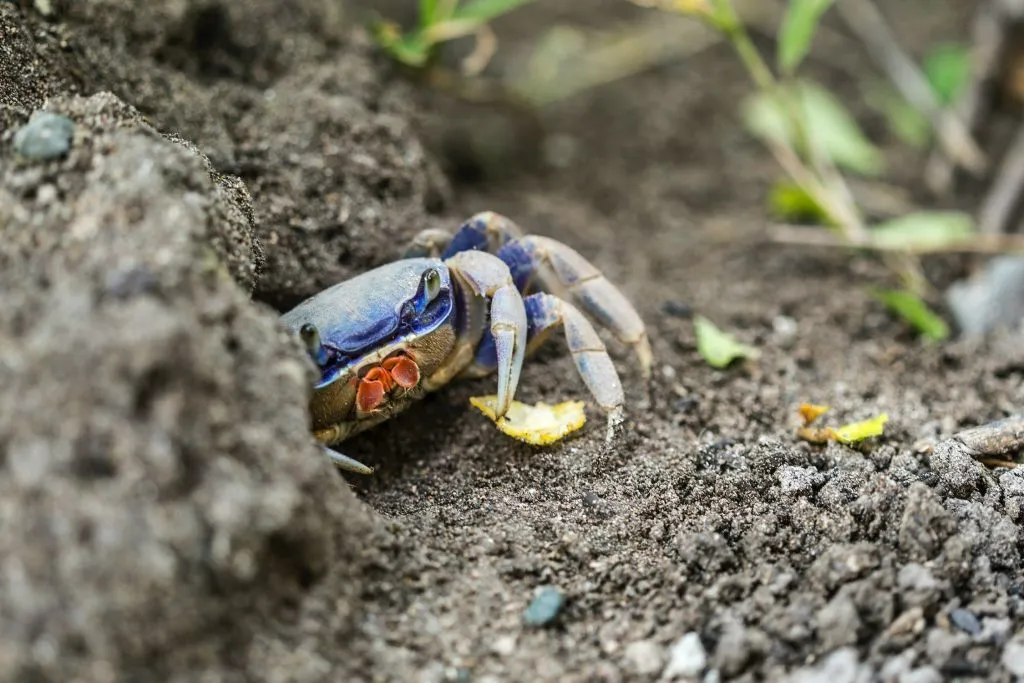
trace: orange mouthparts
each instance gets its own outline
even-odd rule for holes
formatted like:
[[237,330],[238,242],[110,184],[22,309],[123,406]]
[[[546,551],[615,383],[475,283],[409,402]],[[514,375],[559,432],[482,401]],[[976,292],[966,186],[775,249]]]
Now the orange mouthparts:
[[385,396],[397,386],[406,389],[414,388],[420,380],[420,374],[418,366],[412,358],[406,355],[397,355],[386,359],[379,365],[372,368],[359,380],[356,396],[357,405],[360,412],[368,413],[377,408],[384,400]]

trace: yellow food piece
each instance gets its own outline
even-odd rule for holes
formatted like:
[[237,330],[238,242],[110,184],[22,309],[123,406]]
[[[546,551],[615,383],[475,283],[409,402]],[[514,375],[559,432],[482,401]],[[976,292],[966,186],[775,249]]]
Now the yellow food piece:
[[884,425],[888,420],[888,416],[885,412],[873,418],[862,422],[849,424],[842,426],[837,429],[832,430],[835,440],[845,444],[855,443],[873,437],[882,435],[884,430]]
[[830,410],[830,406],[802,403],[799,409],[800,416],[804,422],[805,426],[810,424],[817,420],[821,415]]
[[569,401],[553,405],[542,403],[531,405],[513,400],[509,409],[504,418],[498,419],[495,413],[497,402],[497,395],[470,397],[470,403],[495,423],[502,432],[525,443],[538,446],[554,443],[582,427],[585,423],[584,403],[580,401]]

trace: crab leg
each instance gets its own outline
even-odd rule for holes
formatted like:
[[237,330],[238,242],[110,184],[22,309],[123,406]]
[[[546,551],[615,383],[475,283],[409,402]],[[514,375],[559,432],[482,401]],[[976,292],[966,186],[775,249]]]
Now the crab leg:
[[618,288],[605,278],[600,271],[576,251],[561,243],[541,236],[531,235],[508,243],[499,250],[498,257],[508,264],[520,291],[529,292],[535,283],[538,289],[549,292],[562,293],[564,298],[572,297],[579,306],[611,331],[620,341],[633,347],[645,377],[649,377],[653,358],[645,327],[636,310]]
[[528,339],[527,352],[531,353],[546,341],[551,332],[559,326],[563,327],[566,342],[578,372],[597,403],[609,416],[609,429],[621,421],[624,401],[623,389],[618,375],[603,343],[589,320],[572,304],[548,293],[538,293],[528,296],[524,301],[528,322]]
[[343,454],[333,450],[325,446],[320,446],[325,453],[337,467],[344,470],[361,474],[368,475],[373,473],[373,469]]
[[496,415],[502,416],[507,412],[515,395],[526,350],[527,326],[527,317],[523,300],[513,281],[506,264],[493,255],[480,251],[465,251],[457,254],[447,261],[466,294],[474,296],[480,306],[489,299],[489,333],[493,343],[498,378]]
[[485,251],[495,255],[500,248],[510,241],[522,236],[522,231],[516,224],[503,215],[487,211],[478,213],[466,220],[454,234],[446,230],[433,228],[424,230],[417,234],[409,244],[403,254],[404,258],[426,256],[447,259],[462,251]]

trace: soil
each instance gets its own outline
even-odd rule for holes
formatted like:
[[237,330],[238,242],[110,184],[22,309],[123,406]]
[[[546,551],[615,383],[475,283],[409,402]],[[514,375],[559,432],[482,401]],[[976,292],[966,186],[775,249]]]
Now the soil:
[[[556,104],[528,126],[500,109],[456,102],[410,85],[371,49],[355,10],[332,0],[127,2],[21,2],[0,4],[0,388],[0,681],[651,681],[671,675],[705,681],[1011,680],[1024,674],[1024,472],[983,467],[956,446],[955,432],[1019,412],[1024,398],[1024,349],[1010,332],[926,346],[883,310],[866,289],[891,277],[872,257],[766,244],[764,192],[779,173],[771,157],[738,126],[737,104],[749,87],[731,52],[720,46]],[[493,379],[454,384],[391,422],[344,443],[343,451],[377,468],[372,477],[342,477],[322,458],[306,429],[311,367],[276,324],[276,314],[326,284],[394,259],[403,241],[425,227],[450,227],[487,208],[582,251],[635,302],[648,326],[657,361],[648,385],[625,349],[609,340],[627,392],[629,418],[622,434],[608,445],[597,410],[579,435],[541,450],[511,440],[468,405],[468,397],[493,392]],[[510,60],[554,22],[620,22],[644,11],[615,0],[536,4],[499,21],[500,59]],[[963,39],[971,7],[905,0],[885,4],[902,41],[916,53],[935,40]],[[829,425],[889,413],[884,437],[862,448],[811,445],[794,436],[800,402],[830,404]],[[555,342],[524,367],[518,398],[529,402],[587,398],[567,353]],[[13,134],[38,108],[65,114],[77,124],[70,153],[60,160],[31,162],[14,154]],[[760,350],[760,359],[714,371],[697,354],[691,317],[696,311]],[[896,183],[916,188],[921,159],[889,139],[870,111],[856,110],[868,131],[886,144]],[[544,585],[560,589],[566,601],[552,624],[529,627],[522,613]],[[477,122],[505,133],[515,144],[451,150],[446,141],[480,139]],[[856,103],[857,85],[818,59],[810,72]],[[965,263],[947,258],[928,266],[941,279],[962,271]],[[558,163],[534,148],[524,129],[541,130]]]

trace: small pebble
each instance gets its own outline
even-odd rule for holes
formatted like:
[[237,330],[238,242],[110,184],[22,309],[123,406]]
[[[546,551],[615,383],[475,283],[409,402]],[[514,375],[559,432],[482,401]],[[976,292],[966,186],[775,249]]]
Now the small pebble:
[[688,318],[692,316],[693,310],[691,306],[684,302],[676,300],[667,300],[662,305],[662,312],[666,315],[673,317],[684,318]]
[[783,348],[790,348],[797,339],[799,332],[799,327],[797,321],[788,316],[779,315],[772,319],[772,325],[776,343]]
[[1024,677],[1024,640],[1016,639],[1009,642],[1004,649],[1001,658],[1001,663],[1013,676]]
[[678,640],[671,648],[669,662],[662,675],[663,681],[681,677],[697,677],[704,669],[707,663],[707,656],[698,633],[691,631]]
[[493,652],[501,656],[508,656],[514,652],[516,645],[516,637],[508,635],[497,638],[491,646]]
[[624,657],[627,668],[632,672],[641,676],[647,676],[655,674],[662,670],[664,663],[664,652],[662,647],[650,640],[641,640],[630,644],[625,648]]
[[959,328],[965,336],[979,336],[996,328],[1013,326],[1024,314],[1024,259],[1016,255],[1006,255],[993,258],[979,271],[969,279],[958,282],[951,286],[946,293],[946,301]]
[[524,622],[529,626],[544,626],[553,621],[558,615],[564,603],[564,596],[560,590],[552,586],[544,586],[537,594],[523,615]]
[[950,621],[959,629],[971,635],[978,635],[982,630],[981,624],[975,615],[966,609],[960,608],[950,610],[949,617]]
[[25,126],[18,130],[14,137],[14,146],[16,151],[24,157],[37,160],[50,160],[64,156],[69,151],[74,132],[74,123],[67,117],[49,112],[36,112]]

